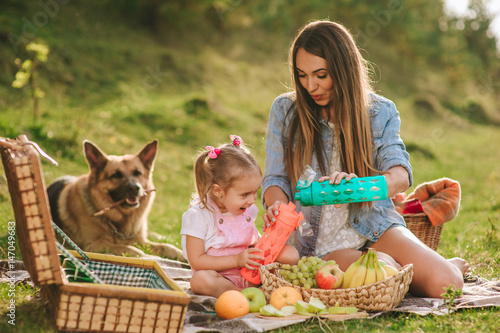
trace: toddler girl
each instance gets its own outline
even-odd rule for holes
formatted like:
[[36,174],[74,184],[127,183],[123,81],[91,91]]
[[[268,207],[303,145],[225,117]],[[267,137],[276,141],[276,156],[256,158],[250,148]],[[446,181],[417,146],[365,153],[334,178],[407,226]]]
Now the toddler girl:
[[[261,185],[262,175],[260,168],[251,154],[244,145],[240,137],[231,134],[232,143],[223,145],[217,148],[209,146],[197,157],[194,168],[196,195],[189,208],[183,215],[181,232],[183,253],[193,269],[191,288],[193,293],[216,297],[228,290],[241,290],[253,285],[240,275],[240,268],[256,269],[252,266],[261,266],[254,260],[265,259],[258,253],[262,250],[251,247],[257,243],[260,235],[254,223],[259,211],[255,204],[257,192]],[[276,261],[293,265],[297,263],[300,258],[297,250],[292,245],[285,245]]]

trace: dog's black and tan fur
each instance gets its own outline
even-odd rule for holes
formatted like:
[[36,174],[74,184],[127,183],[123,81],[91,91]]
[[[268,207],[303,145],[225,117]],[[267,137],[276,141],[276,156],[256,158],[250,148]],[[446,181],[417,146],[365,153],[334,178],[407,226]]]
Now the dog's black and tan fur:
[[49,197],[51,211],[54,222],[79,246],[86,251],[99,252],[107,252],[120,255],[124,254],[144,256],[144,252],[137,248],[134,244],[148,244],[155,254],[172,259],[183,259],[181,250],[171,244],[150,242],[147,238],[147,218],[155,196],[152,175],[159,141],[155,140],[145,145],[141,151],[135,155],[114,156],[105,154],[92,142],[85,140],[83,144],[85,157],[90,168],[90,173],[78,177],[66,176],[60,178],[53,182],[47,189]]

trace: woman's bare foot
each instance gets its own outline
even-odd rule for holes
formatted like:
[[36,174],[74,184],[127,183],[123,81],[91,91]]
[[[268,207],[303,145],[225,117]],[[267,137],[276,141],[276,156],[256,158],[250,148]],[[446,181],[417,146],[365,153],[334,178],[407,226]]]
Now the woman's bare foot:
[[458,267],[462,273],[463,277],[464,276],[469,273],[471,273],[471,269],[469,263],[465,260],[461,258],[457,257],[453,258],[447,259],[447,261]]

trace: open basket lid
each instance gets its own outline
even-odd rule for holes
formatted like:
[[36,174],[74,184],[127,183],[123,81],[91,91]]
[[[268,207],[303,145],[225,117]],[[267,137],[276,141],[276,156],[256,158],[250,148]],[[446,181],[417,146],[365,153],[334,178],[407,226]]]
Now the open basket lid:
[[0,138],[0,149],[16,221],[16,232],[22,256],[23,261],[29,272],[32,280],[36,285],[63,284],[64,280],[63,273],[59,261],[54,232],[51,225],[51,216],[40,161],[40,153],[51,160],[34,142],[30,142],[23,134],[17,140]]

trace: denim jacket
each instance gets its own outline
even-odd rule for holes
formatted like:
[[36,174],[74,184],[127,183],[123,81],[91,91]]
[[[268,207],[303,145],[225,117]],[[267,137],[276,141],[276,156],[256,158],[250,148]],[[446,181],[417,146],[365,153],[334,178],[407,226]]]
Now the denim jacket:
[[[408,171],[410,187],[413,182],[409,156],[399,135],[400,125],[400,119],[399,114],[393,102],[376,94],[371,94],[372,102],[369,111],[374,143],[373,154],[374,168],[381,171],[386,171],[397,166],[402,166]],[[279,186],[292,202],[295,192],[295,184],[291,184],[284,165],[283,142],[283,126],[289,127],[292,112],[287,112],[291,108],[296,108],[294,101],[294,93],[288,93],[280,96],[275,99],[271,108],[266,138],[266,153],[265,174],[262,185],[262,194],[271,186]],[[395,210],[391,198],[386,200],[374,201],[372,208],[359,208],[355,205],[349,205],[349,224],[358,232],[372,242],[376,242],[386,230],[395,225],[405,225],[403,217]],[[305,255],[314,256],[322,207],[318,206],[304,207],[296,200],[297,211],[303,212],[305,218],[311,225],[314,235],[307,237],[302,237],[296,230],[288,241],[297,248],[301,256]],[[325,165],[327,165],[330,158],[332,141],[332,133],[326,121],[322,118],[321,123],[322,140],[325,144]],[[316,181],[321,177],[316,155],[314,151],[310,165],[316,172]],[[263,198],[263,206],[267,207],[265,203]]]

